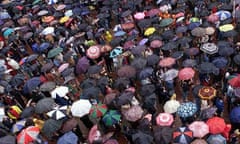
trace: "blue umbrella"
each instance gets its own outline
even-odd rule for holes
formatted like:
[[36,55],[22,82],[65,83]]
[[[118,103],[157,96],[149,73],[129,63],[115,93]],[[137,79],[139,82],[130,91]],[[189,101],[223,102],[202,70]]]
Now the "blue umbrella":
[[47,42],[42,43],[39,47],[38,50],[39,51],[41,52],[49,48],[51,44]]
[[23,91],[25,94],[30,92],[38,87],[41,83],[40,77],[34,77],[32,78],[27,81],[26,82],[23,87]]
[[227,144],[226,139],[227,138],[225,138],[220,134],[216,134],[218,135],[213,135],[209,136],[207,140],[208,144]]
[[126,32],[122,31],[116,31],[118,32],[114,33],[114,36],[118,37],[116,36],[122,36],[126,34]]
[[180,117],[185,118],[193,116],[197,111],[197,107],[195,103],[189,102],[185,102],[187,103],[183,103],[178,107],[177,112],[177,113]]
[[234,53],[234,48],[233,48],[229,46],[224,46],[226,47],[219,47],[219,51],[218,52],[220,56],[229,56]]
[[6,29],[3,33],[3,36],[6,37],[7,37],[14,32],[14,29],[10,28]]
[[123,53],[123,51],[121,47],[117,47],[113,49],[110,53],[110,58],[113,58]]
[[233,123],[240,123],[240,106],[233,108],[230,113],[230,121]]
[[191,142],[193,139],[193,132],[187,127],[180,127],[178,128],[177,129],[177,130],[173,132],[173,136],[174,142],[182,144],[187,144],[191,143]]
[[67,133],[66,133],[61,137],[58,139],[57,144],[77,144],[78,142],[78,136],[74,133],[71,131]]
[[8,12],[1,12],[0,15],[0,19],[2,20],[11,18],[11,17]]
[[189,30],[193,30],[195,28],[200,26],[202,24],[199,22],[193,22],[189,24],[188,27]]
[[216,66],[216,67],[222,69],[220,68],[225,68],[227,66],[228,62],[229,61],[225,58],[223,57],[219,57],[215,59],[211,62]]
[[153,68],[149,67],[145,68],[144,69],[140,71],[139,76],[140,81],[141,80],[146,78],[152,76],[153,72]]

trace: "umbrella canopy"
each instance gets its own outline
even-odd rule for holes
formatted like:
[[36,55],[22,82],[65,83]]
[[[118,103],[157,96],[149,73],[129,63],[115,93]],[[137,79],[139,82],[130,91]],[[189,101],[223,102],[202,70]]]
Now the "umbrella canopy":
[[234,91],[234,95],[239,98],[240,96],[240,89],[239,88],[235,88]]
[[198,54],[199,52],[199,48],[193,48],[195,47],[187,49],[186,48],[185,53],[190,56],[194,56]]
[[164,67],[169,67],[173,65],[174,63],[175,65],[175,61],[176,62],[174,58],[168,57],[165,58],[161,60],[160,59],[159,66]]
[[65,97],[69,91],[69,88],[66,86],[57,86],[55,89],[50,92],[52,98],[56,99],[57,96],[61,97]]
[[62,52],[64,50],[61,48],[54,48],[50,50],[47,55],[48,58],[52,58],[56,56]]
[[67,113],[68,106],[61,106],[63,107],[58,107],[52,108],[54,109],[46,114],[53,119],[58,120],[59,120],[66,117],[66,113]]
[[64,122],[60,131],[64,133],[66,133],[73,130],[75,127],[76,129],[76,127],[78,123],[76,119],[74,118],[70,118],[72,119],[69,119],[65,122]]
[[156,40],[151,41],[150,46],[152,48],[160,48],[163,44],[164,43],[160,40],[156,39]]
[[227,24],[220,26],[219,29],[221,32],[226,32],[234,29],[234,26],[231,24]]
[[51,62],[44,64],[41,68],[41,72],[45,73],[46,72],[51,70],[54,66],[55,65]]
[[159,25],[160,27],[164,27],[168,26],[174,22],[175,21],[171,18],[166,18],[161,20]]
[[200,114],[200,118],[204,120],[207,119],[212,118],[215,114],[217,110],[217,108],[215,107],[208,107],[210,108],[203,109]]
[[110,53],[110,56],[108,57],[113,58],[123,53],[122,47],[118,47],[114,48]]
[[159,59],[160,59],[158,55],[153,54],[148,56],[147,57],[147,64],[148,66],[152,66],[156,65],[159,61]]
[[136,12],[138,13],[134,14],[134,18],[137,20],[139,20],[144,19],[145,15],[145,13],[143,12]]
[[144,110],[143,112],[142,108],[138,105],[134,106],[133,106],[125,112],[123,114],[126,120],[133,122],[134,122],[142,118]]
[[217,117],[213,117],[209,119],[208,119],[206,123],[209,127],[209,132],[212,134],[218,134],[223,133],[226,127],[226,124],[223,118]]
[[197,64],[196,60],[192,59],[187,59],[183,61],[182,65],[185,67],[195,67]]
[[144,58],[139,57],[137,58],[133,58],[135,59],[131,62],[131,66],[132,66],[139,70],[143,69],[146,65],[147,64],[147,60]]
[[240,88],[240,76],[237,76],[233,78],[228,81],[229,85],[230,85],[235,88]]
[[164,73],[160,76],[164,81],[168,81],[172,80],[178,76],[178,73],[179,71],[175,69],[170,69]]
[[191,68],[184,68],[180,70],[178,74],[178,78],[181,80],[188,80],[193,78],[195,74],[195,71]]
[[45,121],[43,126],[41,130],[41,133],[46,136],[46,137],[50,139],[54,134],[55,133],[61,128],[62,124],[63,121],[59,120],[49,119]]
[[95,45],[96,46],[92,46],[88,48],[86,54],[89,58],[94,59],[100,58],[99,57],[101,53],[101,48],[100,50],[99,46]]
[[110,110],[103,116],[102,120],[106,126],[113,126],[113,125],[118,123],[119,122],[121,118],[121,114],[117,111],[115,110]]
[[233,108],[230,113],[230,121],[233,123],[240,123],[240,106]]
[[149,36],[153,34],[156,30],[154,27],[150,27],[146,29],[144,33],[145,36]]
[[52,81],[47,81],[49,82],[45,82],[40,86],[39,90],[40,88],[40,91],[47,92],[48,91],[49,92],[55,89],[53,88],[56,88],[56,83]]
[[227,144],[227,142],[226,138],[224,138],[221,134],[217,134],[215,135],[210,135],[207,140],[208,144]]
[[44,98],[40,100],[39,100],[36,105],[35,107],[35,111],[38,115],[39,114],[50,111],[53,107],[55,103],[53,99],[51,98]]
[[228,60],[224,57],[217,57],[219,58],[215,58],[212,62],[216,67],[222,69],[220,68],[225,68],[227,66],[228,62]]
[[29,93],[38,87],[41,83],[40,77],[34,77],[26,81],[23,87],[24,94],[25,93]]
[[55,29],[54,27],[47,27],[40,33],[43,35],[53,34]]
[[168,113],[161,113],[156,117],[156,121],[157,125],[162,126],[171,126],[173,124],[174,120],[173,115]]
[[233,54],[234,52],[235,51],[233,47],[227,46],[222,47],[220,48],[219,46],[219,51],[218,52],[220,56],[229,56]]
[[239,65],[240,65],[240,54],[236,55],[235,55],[233,59],[236,64]]
[[139,76],[138,76],[140,80],[142,80],[152,76],[153,72],[153,68],[149,67],[145,67],[147,68],[142,69],[139,74]]
[[207,124],[205,122],[201,121],[195,121],[188,126],[188,127],[192,132],[193,130],[193,136],[198,138],[202,138],[203,137],[207,134],[209,133],[209,128]]
[[120,67],[117,72],[117,74],[119,77],[123,77],[130,78],[135,77],[136,73],[136,69],[132,66],[128,65],[123,65],[125,66]]
[[31,127],[28,127],[24,129],[18,134],[17,139],[17,143],[22,144],[27,144],[32,142],[37,139],[38,134],[40,133],[40,129],[39,128],[34,126],[29,126]]
[[231,13],[229,11],[221,10],[219,11],[218,11],[215,13],[213,14],[217,15],[220,21],[223,21],[231,17]]
[[195,139],[195,140],[190,143],[192,144],[207,144],[207,142],[203,139]]
[[205,28],[199,27],[195,27],[197,28],[194,28],[191,32],[192,35],[197,37],[201,37],[205,35],[206,33],[206,32]]
[[200,89],[198,94],[200,98],[202,98],[204,100],[209,100],[213,99],[216,95],[216,91],[217,92],[215,88],[207,86],[205,86]]
[[187,102],[183,103],[179,106],[177,110],[177,114],[181,117],[185,118],[193,116],[197,111],[197,107],[195,103],[190,102]]
[[218,46],[217,48],[216,44],[212,43],[203,43],[205,44],[201,45],[200,50],[201,50],[206,53],[209,54],[214,54],[218,52]]
[[85,115],[89,114],[90,110],[92,106],[92,105],[89,100],[81,99],[77,101],[76,101],[72,104],[71,111],[72,115],[76,117],[81,117]]
[[8,144],[15,144],[16,142],[16,137],[14,136],[8,135],[0,138],[1,143]]
[[57,144],[71,144],[69,143],[73,144],[77,144],[78,142],[78,136],[74,133],[70,131],[70,132],[65,133],[64,135],[59,138]]
[[91,110],[90,108],[90,112],[89,112],[91,117],[97,119],[95,118],[99,118],[103,116],[107,111],[107,105],[99,103],[99,104],[92,105]]
[[214,73],[215,72],[217,68],[215,67],[213,63],[205,62],[201,63],[199,66],[198,64],[198,69],[200,73],[206,73],[204,74]]
[[153,130],[154,132],[154,136],[156,143],[161,144],[166,144],[171,142],[172,141],[172,137],[173,129],[170,127],[165,126],[163,127],[157,126],[159,127],[157,127]]
[[77,63],[76,68],[76,73],[78,74],[82,74],[86,72],[87,72],[88,67],[89,69],[90,64],[88,59],[86,58],[88,57],[83,56],[85,57],[80,58]]
[[177,110],[180,105],[179,101],[175,100],[171,100],[173,99],[169,100],[164,104],[163,108],[165,113],[173,113],[177,112]]
[[14,133],[21,131],[25,126],[26,120],[27,119],[22,119],[24,120],[17,121],[12,127],[11,132]]
[[185,127],[180,127],[176,129],[173,133],[173,138],[174,142],[179,143],[186,144],[190,143],[193,139],[193,133],[189,128]]

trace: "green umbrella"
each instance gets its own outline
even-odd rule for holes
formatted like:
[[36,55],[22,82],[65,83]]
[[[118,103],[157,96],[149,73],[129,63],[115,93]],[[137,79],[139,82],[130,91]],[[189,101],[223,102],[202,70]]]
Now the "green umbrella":
[[169,25],[173,23],[174,20],[171,18],[165,18],[167,19],[162,19],[159,25],[160,27],[164,27]]
[[64,50],[61,48],[53,48],[55,49],[51,49],[48,53],[47,57],[50,58],[52,58],[56,56],[62,52]]
[[100,104],[92,105],[92,106],[90,110],[90,116],[93,118],[98,118],[104,115],[107,111],[107,106],[104,104],[98,103]]
[[104,116],[103,119],[102,119],[105,125],[107,126],[111,126],[118,123],[120,121],[121,117],[120,113],[118,111],[114,110],[112,110],[108,111]]

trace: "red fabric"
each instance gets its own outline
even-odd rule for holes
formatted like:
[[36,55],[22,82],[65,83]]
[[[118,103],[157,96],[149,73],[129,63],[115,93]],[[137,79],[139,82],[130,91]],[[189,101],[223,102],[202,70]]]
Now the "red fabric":
[[225,123],[224,119],[217,117],[213,117],[209,119],[206,123],[209,127],[209,132],[212,134],[220,134],[224,132],[226,127],[226,123]]
[[213,7],[212,9],[212,13],[216,13],[217,11],[217,7]]

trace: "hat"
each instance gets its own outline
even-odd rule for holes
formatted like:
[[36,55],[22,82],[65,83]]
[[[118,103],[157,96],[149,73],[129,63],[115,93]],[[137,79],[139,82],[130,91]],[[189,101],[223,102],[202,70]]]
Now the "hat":
[[18,106],[14,105],[15,106],[11,106],[8,111],[7,114],[9,117],[9,118],[14,119],[18,119],[19,118],[22,111],[21,110]]

